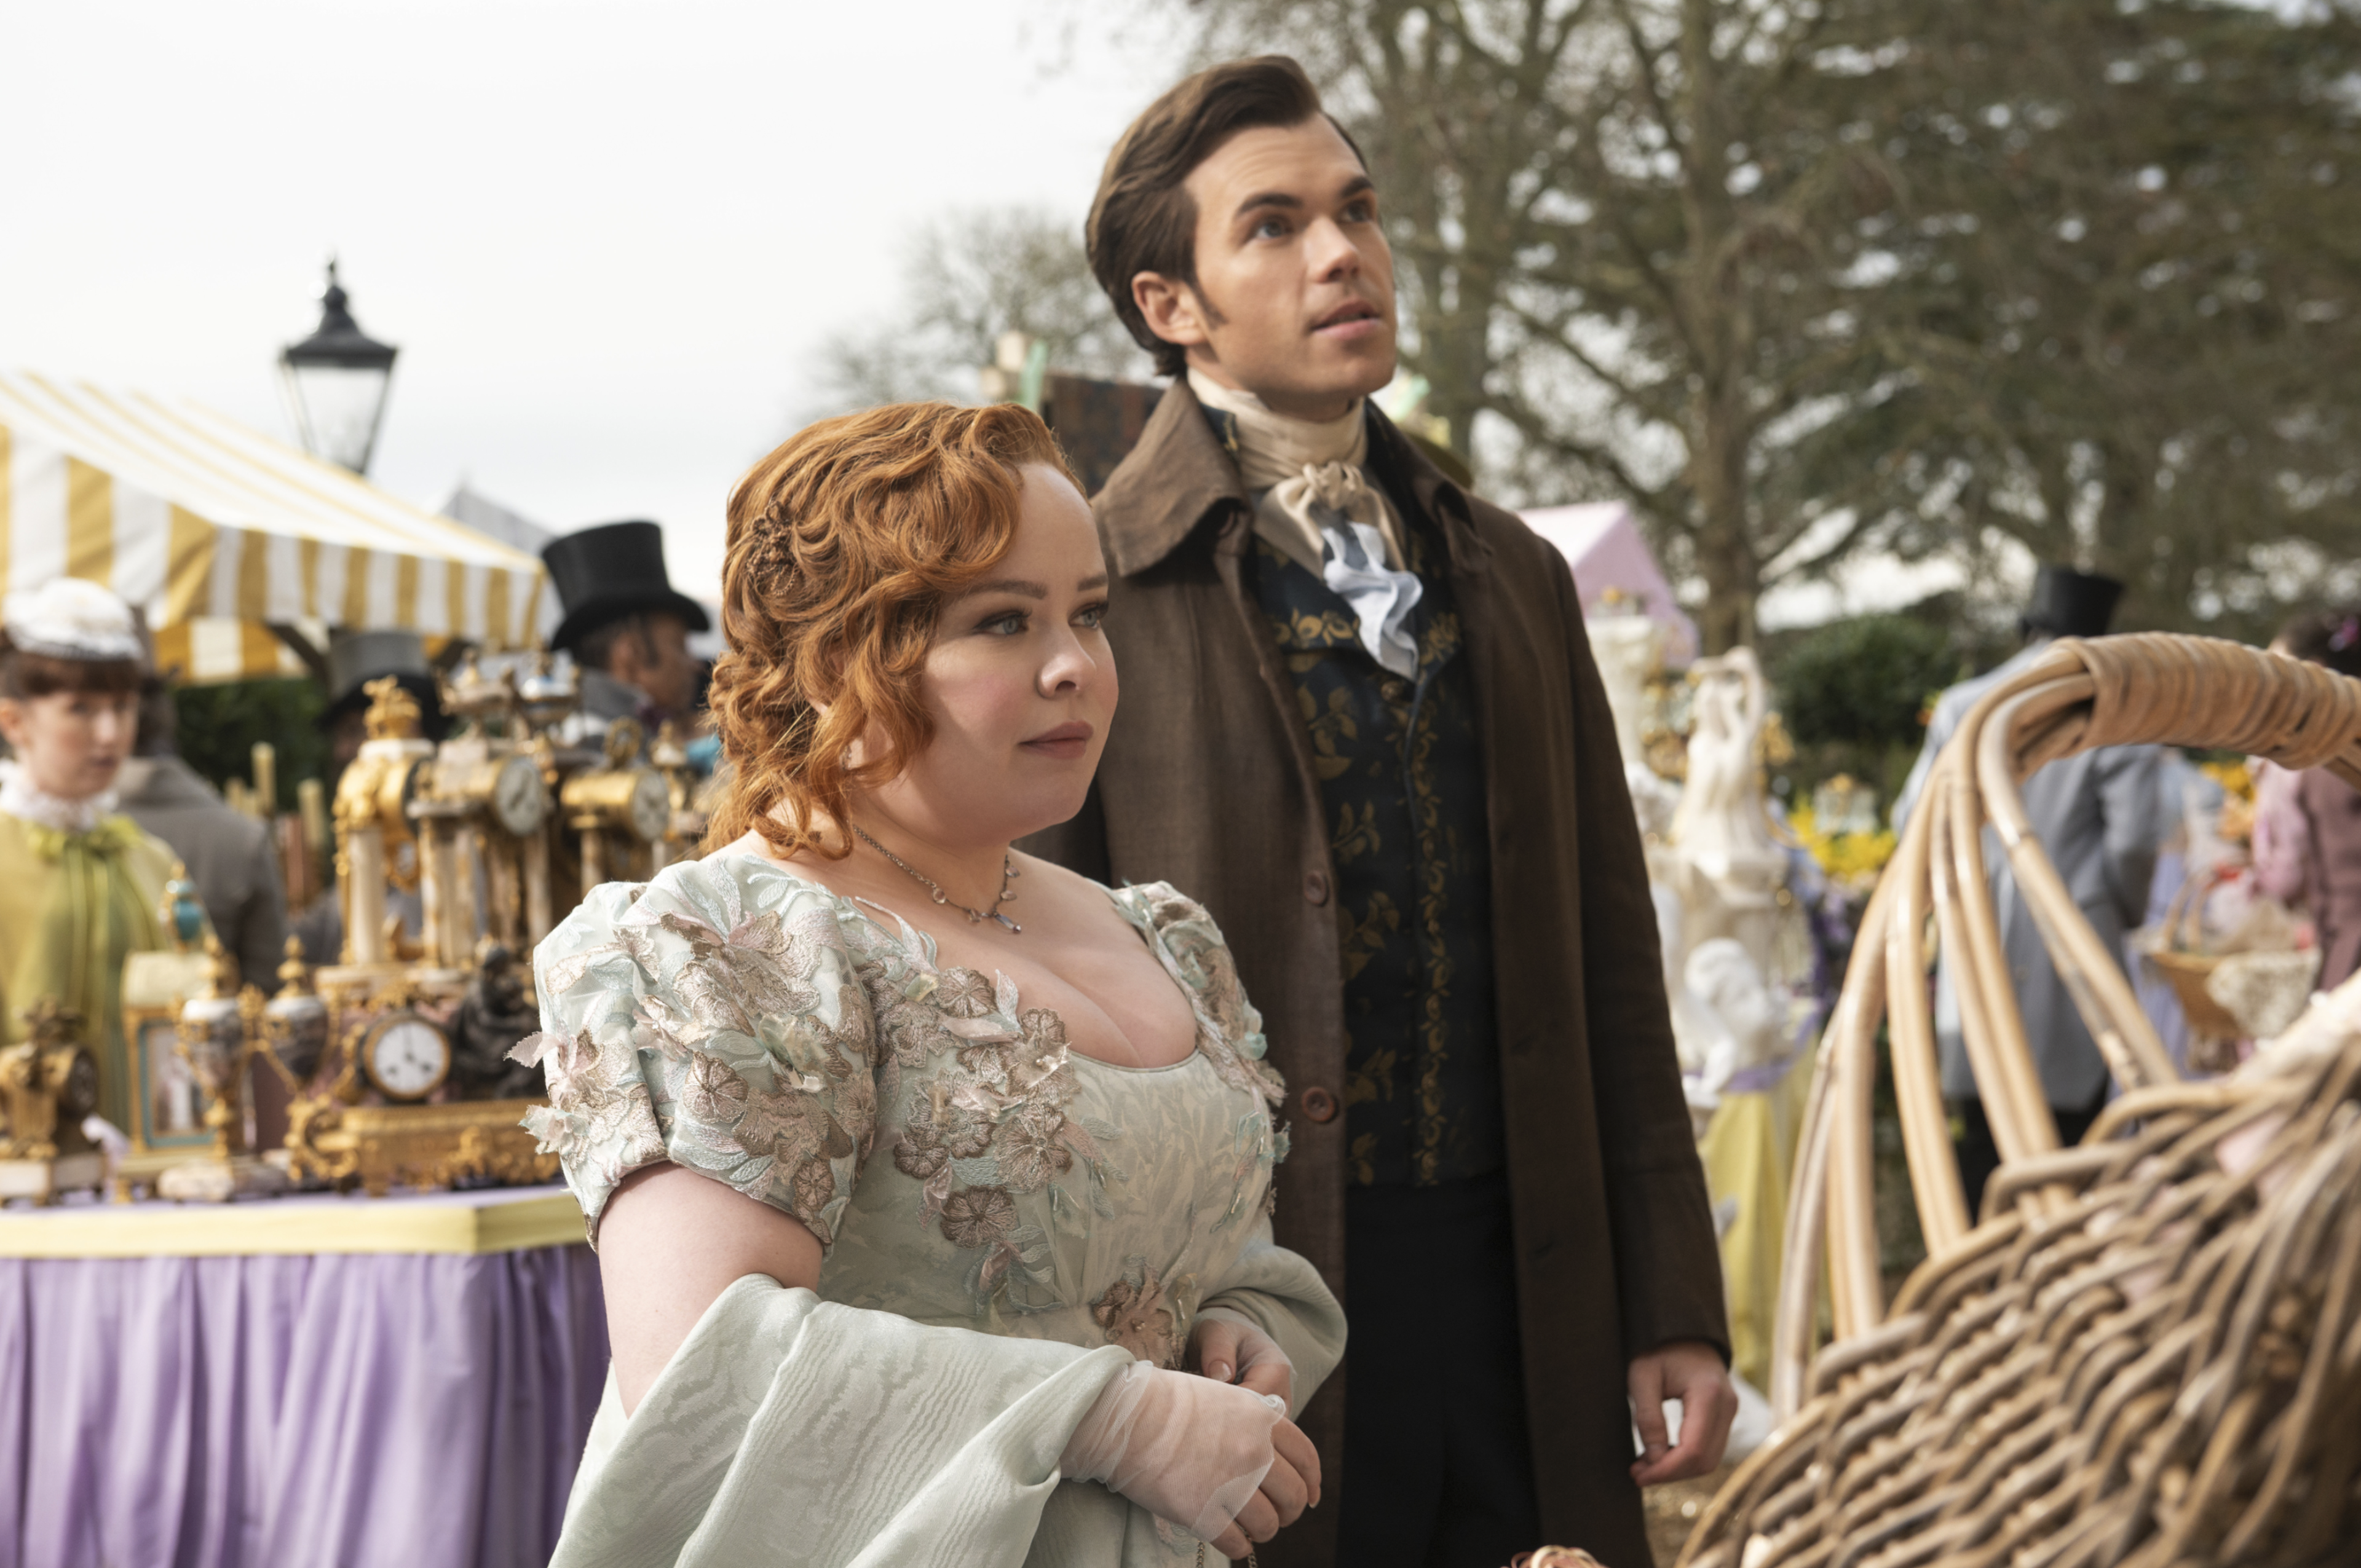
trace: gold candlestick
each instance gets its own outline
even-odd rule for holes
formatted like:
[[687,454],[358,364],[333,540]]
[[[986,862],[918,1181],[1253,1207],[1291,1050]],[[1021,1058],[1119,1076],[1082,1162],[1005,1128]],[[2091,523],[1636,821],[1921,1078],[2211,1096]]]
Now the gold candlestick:
[[206,936],[206,951],[216,966],[212,983],[182,1006],[175,1047],[211,1101],[204,1120],[215,1137],[212,1154],[167,1168],[157,1179],[158,1195],[171,1200],[220,1202],[240,1196],[281,1192],[290,1185],[285,1170],[253,1157],[247,1141],[247,1075],[255,1056],[269,1051],[265,1002],[258,987],[237,988],[235,968],[215,937]]
[[271,742],[260,741],[252,746],[250,755],[257,815],[268,822],[277,815],[276,751]]

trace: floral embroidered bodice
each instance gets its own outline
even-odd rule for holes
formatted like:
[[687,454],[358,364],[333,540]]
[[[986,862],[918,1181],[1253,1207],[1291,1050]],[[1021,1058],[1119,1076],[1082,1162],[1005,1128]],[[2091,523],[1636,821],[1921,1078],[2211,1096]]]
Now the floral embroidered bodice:
[[592,1231],[614,1186],[633,1168],[670,1158],[804,1221],[827,1248],[818,1292],[826,1299],[939,1324],[1089,1345],[1115,1342],[1165,1366],[1176,1365],[1191,1320],[1252,1242],[1267,1243],[1272,1169],[1286,1143],[1271,1116],[1282,1091],[1229,952],[1204,909],[1159,883],[1108,894],[1192,1007],[1198,1022],[1195,1053],[1162,1069],[1119,1068],[1071,1051],[1057,1013],[1027,1006],[1007,977],[937,965],[934,943],[886,912],[842,897],[763,858],[740,852],[667,868],[650,883],[601,886],[543,944],[535,957],[551,1105],[527,1121],[561,1158]]

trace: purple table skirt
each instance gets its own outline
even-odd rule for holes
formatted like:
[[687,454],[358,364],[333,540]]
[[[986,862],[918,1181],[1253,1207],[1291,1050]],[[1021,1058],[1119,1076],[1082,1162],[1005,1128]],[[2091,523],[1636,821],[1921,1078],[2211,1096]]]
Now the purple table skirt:
[[556,1541],[567,1491],[603,1387],[609,1350],[596,1266],[587,1247],[573,1245],[478,1255],[401,1254],[0,1261],[0,1568],[497,1568],[545,1563]]

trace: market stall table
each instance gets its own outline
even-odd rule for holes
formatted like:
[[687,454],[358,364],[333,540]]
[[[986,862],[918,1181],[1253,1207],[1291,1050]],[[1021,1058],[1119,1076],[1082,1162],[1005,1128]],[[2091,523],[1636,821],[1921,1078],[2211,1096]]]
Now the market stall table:
[[0,1568],[232,1568],[265,1564],[535,1566],[547,1561],[605,1376],[609,1350],[595,1261],[584,1243],[580,1209],[561,1186],[388,1197],[305,1196],[204,1209],[160,1202],[0,1212]]

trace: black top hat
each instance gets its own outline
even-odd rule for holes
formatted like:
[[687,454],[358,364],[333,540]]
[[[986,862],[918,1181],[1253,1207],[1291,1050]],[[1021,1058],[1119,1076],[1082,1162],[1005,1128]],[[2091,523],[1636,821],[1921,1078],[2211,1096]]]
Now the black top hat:
[[709,630],[711,621],[701,605],[671,588],[665,568],[660,526],[651,521],[629,521],[591,527],[554,540],[542,553],[566,614],[551,639],[552,649],[571,652],[587,635],[625,616],[659,611],[677,617],[693,631]]
[[2038,568],[2030,602],[2021,620],[2026,630],[2059,636],[2093,637],[2105,635],[2125,585],[2117,579],[2047,564]]

